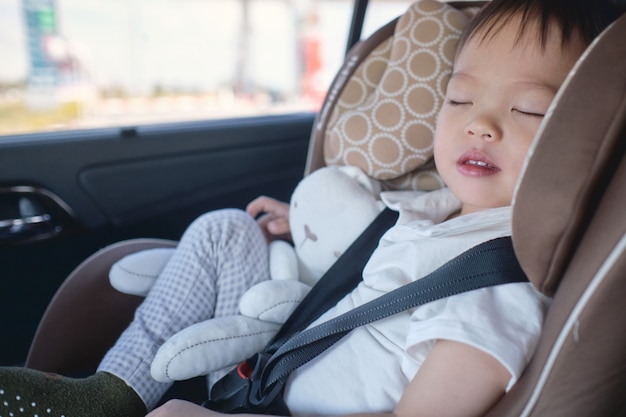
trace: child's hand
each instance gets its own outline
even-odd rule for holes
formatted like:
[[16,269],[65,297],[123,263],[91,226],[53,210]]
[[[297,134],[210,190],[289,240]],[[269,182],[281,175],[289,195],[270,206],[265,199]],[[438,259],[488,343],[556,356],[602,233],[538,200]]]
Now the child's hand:
[[289,204],[264,196],[260,196],[249,203],[246,209],[247,213],[254,217],[261,215],[257,220],[265,237],[268,242],[279,239],[291,241],[289,222]]

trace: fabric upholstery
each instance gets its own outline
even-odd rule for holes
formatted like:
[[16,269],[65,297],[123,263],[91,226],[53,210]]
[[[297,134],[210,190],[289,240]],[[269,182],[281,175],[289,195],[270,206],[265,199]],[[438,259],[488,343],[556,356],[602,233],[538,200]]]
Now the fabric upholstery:
[[[330,90],[329,96],[316,122],[314,134],[322,136],[324,165],[355,165],[374,178],[387,181],[387,188],[432,190],[444,186],[432,165],[433,137],[437,113],[442,103],[455,54],[457,41],[469,18],[457,8],[432,0],[422,0],[415,3],[393,24],[383,28],[363,45],[359,45],[351,53]],[[374,49],[369,49],[369,44],[375,44]]]

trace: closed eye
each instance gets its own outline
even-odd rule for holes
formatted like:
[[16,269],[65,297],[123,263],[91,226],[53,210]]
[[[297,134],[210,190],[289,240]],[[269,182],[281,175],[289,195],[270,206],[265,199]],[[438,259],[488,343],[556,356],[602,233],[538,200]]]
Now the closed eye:
[[521,115],[529,117],[535,117],[542,118],[546,115],[545,114],[541,113],[539,113],[524,111],[516,109],[513,109],[512,111]]
[[471,102],[462,101],[452,100],[448,100],[448,102],[447,103],[452,106],[456,106],[467,105],[471,104]]

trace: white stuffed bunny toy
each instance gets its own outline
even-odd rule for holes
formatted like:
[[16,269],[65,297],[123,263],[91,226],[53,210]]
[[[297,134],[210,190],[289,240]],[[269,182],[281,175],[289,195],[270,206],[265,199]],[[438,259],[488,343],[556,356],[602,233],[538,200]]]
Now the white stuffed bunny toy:
[[[355,167],[326,167],[317,170],[303,179],[295,189],[290,202],[289,220],[293,244],[283,241],[272,241],[269,248],[271,279],[260,283],[248,290],[240,300],[240,315],[216,318],[192,325],[176,334],[164,343],[153,360],[151,371],[156,380],[164,382],[186,379],[219,371],[237,364],[264,348],[294,309],[324,273],[383,209],[384,205],[379,199],[381,185]],[[152,249],[130,255],[117,262],[110,271],[110,280],[113,287],[124,293],[143,295],[147,293],[174,249]]]

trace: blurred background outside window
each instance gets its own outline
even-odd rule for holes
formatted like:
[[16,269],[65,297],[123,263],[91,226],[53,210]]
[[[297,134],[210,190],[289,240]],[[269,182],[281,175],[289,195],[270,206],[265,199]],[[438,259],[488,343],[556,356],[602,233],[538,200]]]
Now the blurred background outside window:
[[[94,128],[260,115],[318,110],[328,87],[343,60],[353,5],[352,0],[0,0],[0,135],[7,135],[56,130]],[[364,37],[405,10],[411,1],[371,0],[365,23]]]

